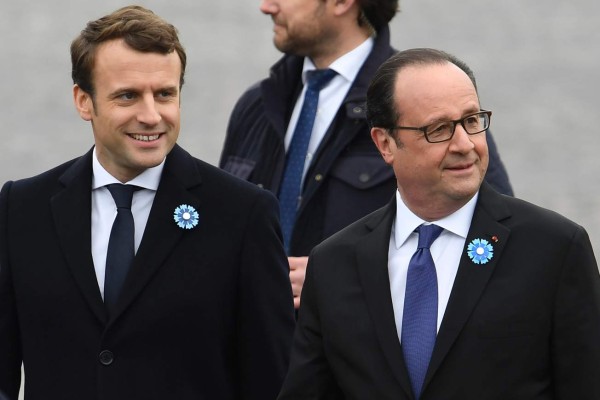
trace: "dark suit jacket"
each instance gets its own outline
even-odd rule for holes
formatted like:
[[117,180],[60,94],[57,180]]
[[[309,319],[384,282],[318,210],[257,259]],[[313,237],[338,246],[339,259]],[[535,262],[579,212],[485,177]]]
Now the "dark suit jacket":
[[[440,329],[427,374],[421,400],[483,400],[600,399],[600,277],[589,239],[584,229],[555,213],[499,194],[484,183],[481,190],[466,244],[477,238],[490,240],[495,254],[489,263],[477,265],[464,252]],[[317,246],[310,257],[289,370],[279,399],[353,399],[400,400],[413,399],[394,320],[387,266],[389,240],[396,209],[394,202],[366,217]]]
[[[91,256],[91,206],[92,154],[88,154],[36,177],[5,184],[0,195],[0,387],[11,398],[17,399],[21,360],[24,360],[26,399],[94,400],[169,399],[272,399],[276,397],[286,370],[294,322],[293,305],[286,258],[281,245],[277,201],[271,194],[192,157],[177,145],[168,156],[140,247],[118,303],[115,315],[108,319],[100,294]],[[173,220],[174,209],[181,204],[192,205],[199,212],[199,225],[191,230],[180,229]]]
[[[385,205],[398,186],[392,170],[383,160],[372,140],[365,113],[366,91],[378,67],[396,51],[390,45],[389,27],[383,26],[378,33],[373,49],[361,68],[311,162],[304,183],[301,203],[292,235],[290,246],[290,256],[306,256],[318,243],[351,223]],[[242,95],[232,112],[219,166],[241,178],[257,184],[278,194],[286,158],[284,139],[294,106],[302,88],[301,75],[304,57],[292,55],[286,55],[272,67],[268,78],[253,86]],[[488,132],[487,137],[490,161],[485,179],[502,193],[513,194],[507,173],[497,151],[492,135]]]

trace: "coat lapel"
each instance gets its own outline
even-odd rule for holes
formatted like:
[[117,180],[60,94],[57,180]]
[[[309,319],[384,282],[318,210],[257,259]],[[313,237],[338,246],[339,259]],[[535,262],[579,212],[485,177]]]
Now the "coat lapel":
[[394,374],[398,379],[407,396],[410,397],[411,388],[397,333],[392,302],[388,270],[388,254],[391,229],[396,212],[395,198],[377,215],[367,222],[367,228],[372,231],[359,241],[356,250],[359,275],[364,291],[367,304],[382,350]]
[[[481,188],[478,201],[472,221],[450,297],[437,338],[424,385],[424,390],[441,364],[473,311],[502,256],[502,252],[509,238],[510,230],[504,225],[498,222],[510,217],[510,213],[502,199],[502,195],[495,192],[485,182]],[[485,264],[476,264],[467,256],[467,246],[473,239],[486,239],[493,247],[493,258]]]
[[85,299],[100,322],[104,323],[107,317],[95,273],[91,251],[91,198],[92,176],[92,150],[74,163],[59,179],[60,183],[64,185],[64,189],[51,198],[51,207],[58,237],[69,268]]
[[136,298],[172,252],[185,231],[177,226],[173,217],[175,208],[183,204],[190,205],[197,210],[201,209],[200,199],[188,190],[199,185],[201,180],[198,168],[192,157],[179,146],[175,146],[167,158],[158,189],[156,193],[141,243],[126,280],[116,307],[113,320],[117,318]]

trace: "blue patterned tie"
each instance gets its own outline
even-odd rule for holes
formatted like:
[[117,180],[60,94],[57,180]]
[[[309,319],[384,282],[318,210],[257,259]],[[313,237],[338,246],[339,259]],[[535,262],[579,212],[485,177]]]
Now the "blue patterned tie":
[[401,336],[401,344],[415,399],[419,399],[431,356],[435,343],[437,331],[438,297],[437,275],[434,263],[429,249],[431,245],[444,229],[435,225],[422,225],[417,228],[418,236],[418,247],[411,259],[408,267]]
[[133,193],[141,188],[133,185],[111,184],[106,186],[114,199],[117,209],[117,215],[113,223],[108,245],[105,274],[104,293],[104,302],[110,314],[116,303],[122,287],[135,255],[134,234],[135,230],[133,217],[131,208]]
[[300,203],[301,196],[302,178],[308,148],[316,114],[320,90],[335,76],[336,72],[330,69],[307,71],[307,88],[298,121],[288,150],[284,173],[279,192],[281,223],[283,233],[285,249],[288,254],[293,228]]

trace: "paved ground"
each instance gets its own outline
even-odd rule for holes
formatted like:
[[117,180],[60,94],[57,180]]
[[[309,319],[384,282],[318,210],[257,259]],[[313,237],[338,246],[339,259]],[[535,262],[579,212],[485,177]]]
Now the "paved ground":
[[[562,213],[586,227],[594,244],[596,253],[600,255],[600,159],[596,154],[600,148],[599,122],[600,54],[598,48],[600,41],[600,3],[594,0],[542,1],[505,0],[499,1],[464,0],[457,2],[438,0],[401,0],[402,12],[392,23],[393,43],[397,48],[434,47],[450,51],[467,61],[477,74],[483,106],[494,111],[492,125],[499,148],[518,196]],[[97,18],[127,3],[119,0],[94,1],[90,0],[22,0],[0,3],[0,36],[2,40],[0,115],[1,132],[0,181],[30,176],[86,151],[93,144],[89,126],[78,118],[72,105],[68,45],[88,20]],[[139,0],[139,4],[146,5],[178,26],[188,53],[189,63],[183,95],[183,128],[180,142],[194,154],[212,163],[217,162],[229,113],[236,99],[247,86],[266,74],[268,68],[280,55],[271,47],[271,22],[258,11],[259,1],[220,0]]]

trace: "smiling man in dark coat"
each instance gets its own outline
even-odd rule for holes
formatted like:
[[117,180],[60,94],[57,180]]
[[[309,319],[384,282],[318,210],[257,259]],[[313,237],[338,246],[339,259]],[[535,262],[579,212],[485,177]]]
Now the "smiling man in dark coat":
[[[4,184],[0,196],[0,389],[12,400],[18,397],[22,362],[25,370],[25,399],[30,400],[233,399],[274,400],[285,374],[294,323],[293,303],[279,225],[276,199],[272,194],[192,157],[176,144],[180,128],[180,104],[186,57],[174,27],[147,9],[131,5],[88,24],[71,45],[75,105],[81,118],[91,123],[95,145],[87,154],[35,177]],[[121,202],[122,193],[128,193],[128,200]]]

